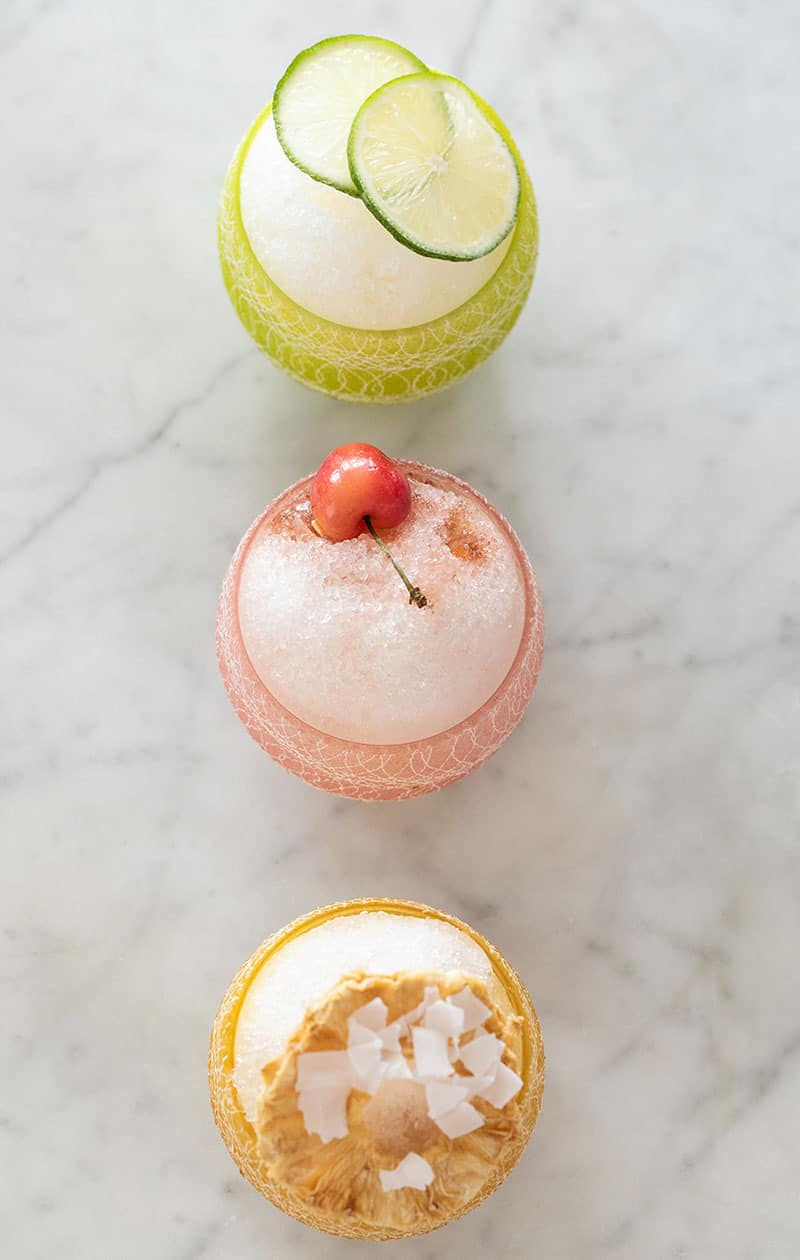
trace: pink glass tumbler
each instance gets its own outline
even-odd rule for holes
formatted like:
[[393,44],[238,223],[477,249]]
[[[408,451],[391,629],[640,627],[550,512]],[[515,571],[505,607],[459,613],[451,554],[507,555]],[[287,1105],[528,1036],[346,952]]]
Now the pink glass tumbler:
[[327,734],[298,718],[276,699],[254,670],[242,636],[238,608],[240,575],[250,546],[264,525],[311,489],[312,476],[302,480],[279,495],[249,528],[235,552],[222,588],[217,617],[217,655],[222,678],[235,711],[253,739],[283,767],[319,789],[358,800],[396,800],[422,795],[449,785],[471,773],[493,755],[520,721],[535,688],[542,660],[544,637],[542,607],[535,578],[523,547],[510,525],[492,505],[468,484],[447,473],[410,461],[397,461],[408,476],[474,500],[489,515],[509,542],[519,569],[525,602],[523,630],[518,648],[507,674],[491,696],[475,711],[449,729],[405,743],[387,744],[361,743]]

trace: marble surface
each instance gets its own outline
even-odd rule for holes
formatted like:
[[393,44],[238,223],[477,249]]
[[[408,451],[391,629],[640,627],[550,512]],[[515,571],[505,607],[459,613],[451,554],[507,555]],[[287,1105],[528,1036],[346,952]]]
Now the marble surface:
[[[3,1251],[19,1260],[188,1260],[404,1254],[419,1260],[685,1257],[786,1260],[800,1252],[797,1124],[800,1096],[798,785],[799,502],[796,97],[797,6],[783,2],[612,0],[604,5],[458,0],[339,4],[334,27],[385,32],[467,79],[505,115],[527,157],[541,202],[542,256],[531,302],[505,347],[461,388],[403,410],[362,411],[304,392],[256,353],[231,312],[216,269],[213,213],[233,145],[296,49],[332,31],[328,4],[179,3],[13,0],[0,11],[0,73],[6,158],[2,222],[2,707]],[[323,1238],[284,1218],[240,1180],[215,1132],[207,1104],[205,1048],[216,1005],[237,966],[267,932],[322,901],[372,892],[426,899],[466,918],[496,941],[525,976],[540,1011],[550,1063],[543,1112],[531,1146],[507,1185],[480,1211],[430,1239],[382,1247]],[[522,728],[488,767],[444,794],[400,805],[364,807],[322,796],[272,765],[238,726],[214,669],[213,623],[217,589],[237,538],[265,502],[338,442],[359,437],[470,478],[511,517],[534,557],[546,604],[548,639],[540,688]]]

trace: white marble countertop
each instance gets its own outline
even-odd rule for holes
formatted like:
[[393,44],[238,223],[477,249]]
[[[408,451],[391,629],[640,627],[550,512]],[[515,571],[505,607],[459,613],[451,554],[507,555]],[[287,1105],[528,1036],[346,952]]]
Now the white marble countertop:
[[[197,1260],[404,1254],[419,1260],[636,1260],[665,1257],[788,1260],[800,1251],[797,1125],[800,1095],[798,788],[799,494],[795,5],[617,0],[601,5],[405,1],[288,6],[245,0],[227,4],[18,0],[0,14],[0,74],[6,155],[0,258],[4,282],[2,380],[3,950],[3,1251],[17,1260]],[[542,255],[531,302],[504,348],[462,387],[406,409],[361,410],[305,392],[260,357],[233,316],[218,275],[213,224],[218,191],[233,146],[294,51],[335,28],[387,33],[468,80],[505,115],[527,158],[541,202]],[[237,966],[266,933],[320,902],[376,892],[428,900],[464,917],[495,940],[526,978],[541,1015],[550,1067],[542,1114],[531,1146],[507,1185],[476,1213],[427,1240],[381,1246],[328,1240],[281,1216],[240,1179],[213,1127],[206,1094],[206,1040],[217,1003]],[[271,496],[342,440],[362,438],[465,475],[508,513],[532,553],[545,599],[548,635],[543,678],[525,723],[490,765],[457,787],[412,803],[369,807],[325,797],[279,770],[248,739],[230,709],[214,666],[213,623],[218,587],[238,535]]]

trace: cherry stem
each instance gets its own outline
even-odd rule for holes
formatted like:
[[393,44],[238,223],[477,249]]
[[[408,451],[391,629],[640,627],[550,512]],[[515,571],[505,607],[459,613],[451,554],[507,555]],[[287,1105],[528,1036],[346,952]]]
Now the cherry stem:
[[377,533],[369,516],[365,516],[364,521],[368,530],[381,549],[388,558],[403,582],[409,594],[409,602],[420,608],[424,608],[428,602],[426,597],[419,588],[412,584],[403,570],[393,556],[389,549]]

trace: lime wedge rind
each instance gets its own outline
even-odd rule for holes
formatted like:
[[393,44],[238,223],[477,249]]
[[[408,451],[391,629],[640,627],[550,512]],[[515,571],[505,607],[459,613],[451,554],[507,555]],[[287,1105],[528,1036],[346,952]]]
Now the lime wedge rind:
[[411,73],[425,71],[427,67],[418,57],[394,41],[363,35],[347,35],[328,38],[304,50],[295,57],[277,84],[273,100],[273,116],[278,139],[289,160],[309,177],[355,197],[360,195],[349,173],[347,142],[353,119],[363,101],[383,82]]
[[511,147],[487,115],[485,106],[467,86],[453,77],[426,71],[399,77],[380,86],[363,104],[354,119],[348,142],[348,161],[352,180],[367,208],[398,241],[418,254],[453,261],[469,261],[483,256],[497,247],[511,231],[518,217],[522,185],[518,164]]

